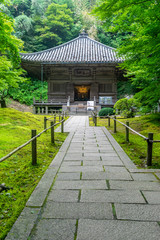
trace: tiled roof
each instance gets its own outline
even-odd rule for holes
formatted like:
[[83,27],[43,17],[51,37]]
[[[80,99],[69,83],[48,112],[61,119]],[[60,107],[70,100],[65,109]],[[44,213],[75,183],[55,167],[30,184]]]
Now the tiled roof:
[[53,48],[38,52],[32,53],[20,53],[22,61],[28,61],[46,63],[58,64],[62,64],[67,63],[65,64],[80,63],[116,63],[121,62],[124,60],[123,59],[116,56],[116,52],[114,48],[105,45],[88,37],[89,36],[85,33],[81,33],[78,37],[68,42]]

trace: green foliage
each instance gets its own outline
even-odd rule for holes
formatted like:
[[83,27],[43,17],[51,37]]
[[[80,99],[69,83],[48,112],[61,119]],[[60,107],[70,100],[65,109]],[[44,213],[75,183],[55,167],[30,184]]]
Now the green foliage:
[[102,22],[99,21],[99,23],[97,27],[97,37],[100,42],[106,45],[110,46],[114,48],[118,48],[123,41],[128,37],[129,33],[117,33],[109,32],[105,29],[103,27]]
[[[103,43],[115,47],[119,44],[119,38],[115,35],[108,33],[104,32],[101,26],[101,22],[96,19],[95,17],[90,14],[91,9],[95,6],[97,0],[30,0],[11,0],[12,4],[7,7],[3,5],[3,11],[15,19],[15,35],[19,38],[24,41],[24,51],[30,52],[34,52],[39,51],[56,46],[57,45],[68,41],[78,36],[80,32],[84,29],[88,34],[92,38],[102,42]],[[56,14],[52,14],[52,9],[48,15],[47,12],[48,10],[52,4],[64,6],[63,13],[59,12],[60,17],[58,14],[59,9],[57,9]],[[70,19],[69,18],[70,24],[66,18],[66,15],[69,15]],[[67,12],[66,10],[70,10],[72,12]]]
[[24,13],[25,11],[25,15],[29,16],[31,13],[31,1],[29,0],[11,0],[11,4],[12,3],[9,7],[9,9],[11,13],[12,16],[15,17],[16,17]]
[[16,36],[21,39],[23,40],[24,35],[28,34],[29,32],[32,28],[32,19],[28,17],[25,15],[20,15],[16,17],[15,20],[15,26]]
[[158,105],[158,101],[160,98],[160,85],[159,81],[153,81],[155,80],[151,81],[149,85],[144,88],[144,89],[139,92],[135,94],[135,99],[137,99],[137,101],[141,103],[141,107],[144,113],[145,112],[150,112],[151,109],[155,109],[153,108]]
[[39,34],[38,39],[44,44],[46,48],[50,48],[54,46],[58,45],[70,39],[71,37],[71,30],[74,22],[73,19],[73,14],[71,10],[67,9],[67,5],[61,5],[53,3],[48,6],[48,7],[46,11],[45,16],[42,20],[42,25],[36,30]]
[[101,116],[113,115],[114,110],[112,109],[114,108],[103,108],[99,111],[98,115]]
[[[31,166],[31,145],[29,145],[24,148],[16,153],[6,160],[0,163],[0,183],[5,183],[6,186],[13,187],[13,190],[11,189],[6,192],[4,191],[0,193],[0,239],[4,239],[7,233],[11,228],[17,218],[23,209],[29,197],[57,153],[59,149],[66,137],[66,133],[63,134],[59,133],[55,133],[55,144],[51,144],[50,137],[50,131],[48,131],[41,135],[37,140],[37,166]],[[44,120],[44,116],[40,115],[35,115],[31,113],[23,113],[13,109],[0,109],[0,135],[1,143],[0,154],[0,158],[6,155],[14,149],[21,145],[27,141],[31,138],[31,129],[37,129],[37,134],[43,130]]]
[[115,109],[120,111],[121,115],[125,117],[125,118],[134,117],[136,112],[136,107],[137,109],[138,105],[137,101],[133,98],[127,99],[128,98],[124,98],[119,100],[115,103],[114,107]]
[[136,88],[132,84],[130,80],[125,81],[121,80],[122,81],[118,81],[117,86],[117,95],[118,99],[123,98],[126,96],[131,96],[135,94],[136,92]]
[[[5,107],[5,98],[7,94],[7,90],[11,87],[16,87],[18,86],[18,82],[22,82],[26,80],[26,79],[21,76],[25,72],[20,68],[19,64],[20,60],[19,53],[20,47],[22,46],[22,42],[15,37],[12,33],[14,32],[13,27],[13,23],[12,19],[5,14],[2,9],[2,11],[0,11],[0,51],[1,55],[0,56],[0,102],[2,107]],[[6,1],[2,1],[3,4]]]
[[32,105],[33,103],[33,98],[38,99],[48,100],[47,99],[47,91],[48,87],[47,82],[43,82],[39,80],[31,80],[33,81],[29,81],[22,83],[20,83],[18,88],[10,88],[9,90],[9,94],[13,99],[18,101],[27,105]]
[[[118,34],[125,33],[129,33],[126,38],[122,41],[120,46],[118,50],[119,55],[120,55],[126,59],[121,65],[122,68],[127,70],[127,76],[131,78],[135,87],[139,89],[142,101],[143,103],[143,98],[145,98],[146,91],[140,91],[152,86],[156,84],[159,90],[160,82],[160,63],[159,59],[160,45],[160,27],[159,29],[160,21],[159,15],[160,9],[160,2],[153,0],[146,0],[138,2],[137,0],[130,0],[126,1],[120,0],[107,0],[105,1],[100,1],[99,6],[93,11],[103,22],[108,31]],[[156,105],[159,99],[156,93],[157,92],[157,88],[155,88],[154,91],[147,95],[153,95],[152,102],[152,108]],[[151,105],[148,100],[147,104],[149,108]]]

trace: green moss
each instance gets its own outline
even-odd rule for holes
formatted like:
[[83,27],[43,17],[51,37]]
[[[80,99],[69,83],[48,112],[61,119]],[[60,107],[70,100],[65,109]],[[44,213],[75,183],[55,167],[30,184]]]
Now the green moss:
[[[37,138],[37,163],[36,167],[31,165],[31,146],[30,144],[16,153],[6,160],[0,163],[0,184],[4,183],[8,186],[14,188],[8,191],[0,193],[0,239],[4,239],[7,233],[10,229],[24,207],[26,202],[46,170],[61,146],[67,135],[68,134],[55,133],[55,144],[51,144],[50,130],[49,130]],[[0,158],[4,156],[10,152],[17,147],[21,145],[31,138],[31,129],[36,129],[39,134],[43,129],[43,122],[44,116],[40,115],[34,115],[31,113],[24,113],[11,109],[0,109]]]

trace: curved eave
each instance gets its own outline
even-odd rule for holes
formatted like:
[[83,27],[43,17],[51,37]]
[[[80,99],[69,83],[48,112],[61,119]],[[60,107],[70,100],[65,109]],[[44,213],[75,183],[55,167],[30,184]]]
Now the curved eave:
[[65,64],[67,65],[72,64],[118,64],[123,62],[125,60],[117,61],[107,61],[103,62],[101,61],[97,61],[93,62],[95,61],[83,62],[77,62],[79,61],[75,62],[57,62],[59,61],[55,62],[51,61],[50,62],[44,61],[38,61],[26,60],[22,59],[23,63],[33,63],[37,64],[36,63],[41,65],[45,64],[43,65],[49,64],[58,65],[56,64],[60,65]]
[[81,34],[80,36],[68,42],[52,48],[43,51],[32,53],[20,53],[20,54],[22,61],[37,63],[46,64],[95,64],[102,63],[100,64],[115,63],[119,63],[123,61],[122,57],[117,57],[116,50],[116,49],[100,43],[95,40],[92,39],[85,35]]

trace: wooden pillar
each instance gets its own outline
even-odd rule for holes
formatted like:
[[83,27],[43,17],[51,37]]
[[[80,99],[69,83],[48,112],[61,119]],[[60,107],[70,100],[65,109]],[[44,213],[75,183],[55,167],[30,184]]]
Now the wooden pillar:
[[45,112],[48,116],[48,106],[46,106],[45,108]]

